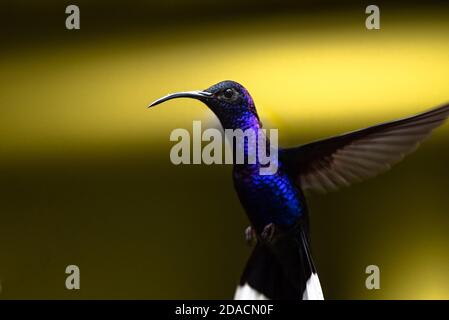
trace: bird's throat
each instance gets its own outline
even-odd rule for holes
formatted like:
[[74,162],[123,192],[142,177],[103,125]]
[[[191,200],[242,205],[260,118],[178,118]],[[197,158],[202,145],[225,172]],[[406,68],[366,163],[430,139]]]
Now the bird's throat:
[[233,163],[236,169],[253,170],[259,172],[260,167],[268,165],[264,160],[270,152],[270,141],[257,116],[253,113],[248,111],[243,113],[238,116],[234,113],[232,118],[220,119],[225,130],[226,139],[232,148],[233,159]]

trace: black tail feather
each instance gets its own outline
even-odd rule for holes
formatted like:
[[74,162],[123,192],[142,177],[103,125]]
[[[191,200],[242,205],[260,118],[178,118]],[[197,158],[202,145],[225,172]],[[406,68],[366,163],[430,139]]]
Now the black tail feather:
[[309,249],[309,243],[307,235],[299,222],[295,227],[276,236],[271,243],[258,242],[253,251],[248,261],[241,277],[240,284],[241,287],[248,285],[253,289],[262,294],[269,299],[302,299],[307,286],[307,282],[316,271]]

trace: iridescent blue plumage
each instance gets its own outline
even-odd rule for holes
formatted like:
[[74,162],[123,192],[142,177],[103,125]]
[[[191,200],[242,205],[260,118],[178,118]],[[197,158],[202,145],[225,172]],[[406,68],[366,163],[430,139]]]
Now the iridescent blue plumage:
[[[305,202],[304,198],[300,196],[300,192],[285,171],[282,164],[278,159],[276,164],[277,170],[273,175],[260,175],[261,164],[258,157],[255,164],[234,164],[233,173],[234,184],[240,200],[252,224],[259,233],[266,225],[273,223],[277,225],[286,227],[292,225],[297,221],[299,216],[305,212]],[[255,124],[252,129],[257,132],[260,128]],[[248,155],[247,145],[245,145],[245,160]],[[257,147],[264,147],[258,145],[259,142],[256,140]]]
[[[274,175],[260,175],[261,164],[258,157],[256,163],[234,164],[233,172],[234,184],[240,200],[254,228],[260,233],[267,224],[273,223],[281,227],[288,227],[296,223],[300,215],[306,212],[305,201],[300,192],[286,172],[280,160],[277,164],[278,170]],[[247,90],[239,84],[233,81],[224,81],[204,91],[212,93],[222,92],[227,89],[234,90],[235,98],[230,101],[223,99],[210,100],[206,103],[217,116],[224,129],[232,129],[253,130],[257,136],[262,127],[253,100]],[[259,145],[259,140],[255,139],[255,145],[244,144],[244,150],[245,159],[248,159],[249,153],[255,152],[254,148],[270,147],[269,138],[266,146]]]

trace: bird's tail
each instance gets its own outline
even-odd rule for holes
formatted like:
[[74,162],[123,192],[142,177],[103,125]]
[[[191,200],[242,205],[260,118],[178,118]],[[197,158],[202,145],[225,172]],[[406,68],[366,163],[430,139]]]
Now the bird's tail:
[[255,247],[247,263],[241,278],[240,283],[235,293],[234,299],[239,300],[291,299],[316,300],[324,299],[319,279],[310,252],[308,239],[301,225],[299,225],[288,232],[278,236],[269,244],[259,241]]

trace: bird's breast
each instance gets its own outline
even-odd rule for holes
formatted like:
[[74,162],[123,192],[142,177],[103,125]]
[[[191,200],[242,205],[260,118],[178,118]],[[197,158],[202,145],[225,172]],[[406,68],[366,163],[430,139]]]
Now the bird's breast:
[[299,192],[286,173],[279,169],[275,175],[260,175],[258,171],[246,168],[236,168],[234,171],[234,184],[240,200],[253,226],[259,231],[265,226],[270,223],[286,226],[294,224],[305,209],[305,204],[300,199]]

